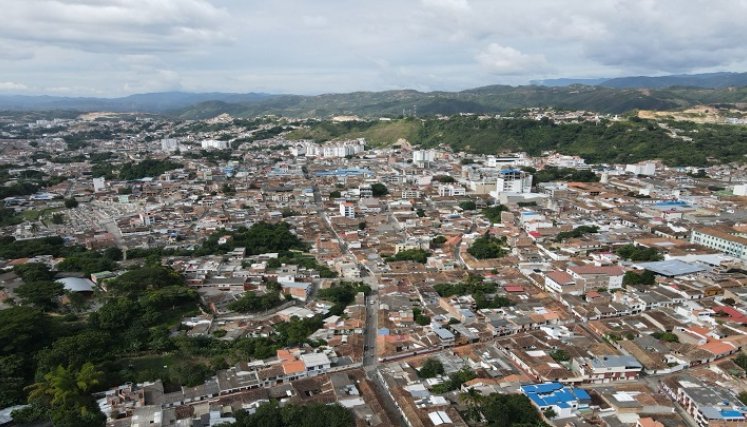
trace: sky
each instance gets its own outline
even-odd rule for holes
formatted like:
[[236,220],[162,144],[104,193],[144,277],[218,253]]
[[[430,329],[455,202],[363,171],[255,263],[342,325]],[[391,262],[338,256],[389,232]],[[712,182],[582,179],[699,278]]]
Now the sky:
[[747,0],[420,0],[1,0],[0,5],[0,94],[116,97],[136,93],[168,91],[207,92],[254,92],[310,94],[404,89],[452,91],[494,84],[526,84],[532,80],[563,77],[584,78],[695,73],[718,71],[747,71]]

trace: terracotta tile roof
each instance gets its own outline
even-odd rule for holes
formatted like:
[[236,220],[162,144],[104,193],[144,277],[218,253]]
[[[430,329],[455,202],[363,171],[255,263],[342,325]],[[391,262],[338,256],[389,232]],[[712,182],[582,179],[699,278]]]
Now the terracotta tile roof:
[[715,340],[710,342],[699,347],[701,349],[709,352],[715,355],[727,354],[735,350],[735,347],[730,343],[726,343],[719,340]]
[[287,361],[282,364],[283,370],[286,375],[303,372],[307,369],[303,361],[297,360],[299,361]]

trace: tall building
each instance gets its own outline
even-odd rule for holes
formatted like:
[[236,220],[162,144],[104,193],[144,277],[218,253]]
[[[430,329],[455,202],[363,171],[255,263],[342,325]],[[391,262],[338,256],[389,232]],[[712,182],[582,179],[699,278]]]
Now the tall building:
[[228,143],[227,141],[217,140],[202,140],[201,145],[202,149],[207,149],[205,150],[211,149],[224,150],[228,148]]
[[177,139],[173,138],[165,138],[161,140],[161,150],[165,152],[174,152],[178,150],[179,148],[179,143]]
[[354,219],[355,217],[355,204],[346,201],[344,202],[340,202],[339,206],[340,210],[340,215],[349,218]]
[[417,166],[424,167],[431,163],[435,160],[435,150],[416,150],[412,152],[413,159],[413,163]]
[[645,161],[634,164],[630,164],[626,165],[625,171],[630,172],[636,175],[653,176],[656,174],[656,163],[652,161]]
[[699,244],[743,260],[747,259],[747,238],[717,228],[703,227],[692,230],[690,241],[692,243]]
[[516,169],[505,169],[500,171],[497,179],[496,188],[497,194],[508,193],[527,193],[531,192],[532,184],[532,175],[524,171]]
[[93,182],[94,192],[100,192],[105,190],[106,188],[106,182],[104,177],[96,177],[98,178],[93,178]]

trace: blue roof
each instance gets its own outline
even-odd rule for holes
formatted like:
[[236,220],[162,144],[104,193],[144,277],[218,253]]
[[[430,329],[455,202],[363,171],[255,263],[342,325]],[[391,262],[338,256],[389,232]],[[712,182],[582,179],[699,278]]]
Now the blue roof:
[[690,207],[690,206],[687,202],[677,200],[679,201],[663,201],[655,203],[656,206],[665,207]]
[[389,335],[389,329],[385,328],[382,328],[378,330],[378,335]]
[[591,396],[584,390],[565,386],[559,383],[543,383],[541,384],[525,385],[521,387],[522,392],[529,398],[539,407],[556,406],[560,408],[571,408],[573,403],[581,401],[589,401]]
[[543,384],[525,385],[520,388],[525,392],[542,393],[549,393],[556,390],[562,389],[563,385],[559,383],[541,383]]
[[740,411],[734,410],[721,410],[721,415],[725,418],[738,418],[743,417],[743,415]]
[[340,169],[332,170],[325,170],[316,172],[314,176],[346,176],[365,175],[369,175],[372,173],[366,169],[360,169],[354,168],[344,169]]

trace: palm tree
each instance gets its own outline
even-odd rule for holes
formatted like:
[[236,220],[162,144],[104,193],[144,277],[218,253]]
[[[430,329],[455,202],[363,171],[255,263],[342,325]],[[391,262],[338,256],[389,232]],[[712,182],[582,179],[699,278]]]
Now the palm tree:
[[78,390],[74,373],[62,366],[59,366],[52,371],[45,374],[42,381],[34,384],[30,388],[29,401],[40,400],[48,401],[53,406],[63,406],[73,401],[78,396]]
[[92,363],[87,362],[78,371],[60,366],[44,375],[43,380],[30,386],[29,401],[40,400],[48,402],[52,406],[62,406],[75,405],[84,408],[83,401],[93,387],[100,384],[103,374],[101,371],[97,371]]
[[459,399],[467,406],[467,410],[466,414],[467,418],[475,421],[479,421],[482,417],[480,410],[480,405],[484,402],[484,397],[477,389],[473,388],[469,388],[465,393],[460,394]]

